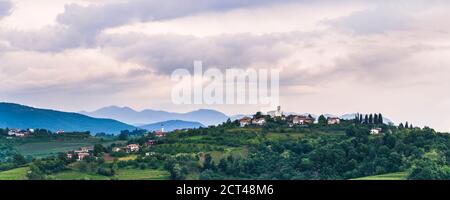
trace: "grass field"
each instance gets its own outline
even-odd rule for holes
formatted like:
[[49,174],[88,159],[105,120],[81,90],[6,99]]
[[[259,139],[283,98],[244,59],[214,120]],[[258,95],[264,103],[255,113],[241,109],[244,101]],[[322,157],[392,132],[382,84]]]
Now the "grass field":
[[29,168],[27,167],[21,167],[23,168],[18,168],[6,171],[0,172],[0,180],[24,180],[26,179],[26,175]]
[[125,161],[134,160],[137,158],[137,155],[127,155],[129,156],[122,157],[117,160],[121,161]]
[[99,143],[106,145],[108,145],[112,142],[102,142],[96,139],[87,139],[85,140],[78,140],[60,141],[56,141],[34,142],[24,144],[17,147],[18,151],[24,156],[43,157],[52,156],[50,155],[55,155],[59,152],[66,152],[71,150],[75,150],[83,146],[92,146]]
[[116,175],[112,177],[103,176],[98,174],[90,173],[86,173],[78,171],[73,170],[69,170],[62,172],[56,174],[51,177],[57,180],[109,180],[113,179],[120,180],[165,180],[169,179],[170,175],[167,171],[157,170],[153,170],[147,169],[149,170],[131,169],[119,169],[116,173]]
[[130,169],[119,169],[115,177],[120,180],[166,180],[170,178],[170,176],[169,172],[160,170],[150,170]]
[[66,171],[55,174],[53,177],[56,180],[109,180],[110,178],[108,177],[96,174],[85,173],[77,171],[71,170],[67,171]]
[[392,173],[380,175],[364,177],[355,179],[351,179],[354,180],[406,180],[408,175],[407,172],[399,172],[395,173]]

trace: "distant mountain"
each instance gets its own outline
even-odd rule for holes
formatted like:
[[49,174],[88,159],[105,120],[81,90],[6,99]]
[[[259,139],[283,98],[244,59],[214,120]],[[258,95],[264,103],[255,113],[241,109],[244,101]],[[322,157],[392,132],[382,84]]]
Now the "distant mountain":
[[152,131],[161,130],[162,127],[164,127],[164,131],[171,131],[185,129],[192,129],[196,128],[205,127],[204,125],[198,122],[194,122],[178,120],[170,120],[168,121],[160,122],[146,125],[138,127],[149,131]]
[[126,123],[133,124],[146,124],[159,122],[164,121],[172,120],[193,121],[209,126],[210,125],[216,125],[224,122],[229,118],[224,114],[214,110],[203,109],[186,113],[177,113],[162,111],[152,110],[148,109],[141,111],[136,111],[128,107],[124,107],[110,106],[91,112],[79,112],[92,117],[104,118],[108,118],[118,120]]
[[5,128],[18,128],[22,129],[33,128],[40,128],[55,131],[62,129],[67,132],[74,131],[89,131],[93,134],[101,132],[112,134],[118,134],[122,130],[134,130],[136,127],[111,119],[100,119],[86,116],[81,114],[75,113],[62,112],[53,110],[35,108],[17,104],[7,103],[0,103],[0,127]]
[[229,117],[231,121],[233,121],[241,119],[245,117],[253,117],[253,115],[248,114],[250,115],[238,114],[237,115],[233,115]]

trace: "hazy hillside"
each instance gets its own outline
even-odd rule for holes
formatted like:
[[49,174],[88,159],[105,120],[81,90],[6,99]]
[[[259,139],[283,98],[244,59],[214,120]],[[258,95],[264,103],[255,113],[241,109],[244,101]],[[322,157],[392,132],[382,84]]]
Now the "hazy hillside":
[[184,129],[188,129],[204,127],[204,125],[200,123],[196,122],[192,122],[179,120],[170,120],[168,121],[160,122],[146,125],[142,126],[140,126],[140,128],[145,129],[149,131],[153,131],[160,130],[163,126],[165,131],[171,131]]
[[130,124],[146,124],[172,120],[194,121],[206,125],[216,125],[226,121],[229,117],[224,114],[214,110],[203,109],[186,113],[176,113],[163,111],[159,111],[147,109],[142,111],[137,111],[132,109],[128,107],[123,107],[111,106],[109,107],[105,107],[95,111],[91,112],[80,112],[83,114],[93,117],[104,118],[108,118],[118,120]]

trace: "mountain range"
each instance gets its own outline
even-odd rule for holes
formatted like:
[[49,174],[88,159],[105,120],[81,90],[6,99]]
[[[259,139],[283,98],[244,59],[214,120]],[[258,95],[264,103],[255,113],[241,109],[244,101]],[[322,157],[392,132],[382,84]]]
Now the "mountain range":
[[34,128],[39,128],[54,131],[63,130],[67,132],[78,131],[89,131],[93,134],[102,132],[110,134],[117,134],[122,130],[132,130],[137,128],[134,126],[110,119],[105,119],[95,118],[76,113],[64,112],[46,109],[40,109],[22,105],[9,103],[0,103],[0,127],[5,128],[17,128],[21,129]]
[[[28,106],[10,103],[0,103],[0,128],[18,128],[22,129],[33,128],[38,128],[47,129],[52,131],[63,130],[68,132],[77,131],[89,131],[93,134],[101,132],[111,134],[117,134],[123,130],[133,130],[139,128],[145,129],[151,131],[160,130],[163,124],[166,131],[170,131],[178,129],[195,128],[219,124],[224,122],[229,118],[233,120],[239,119],[245,116],[252,116],[250,115],[235,115],[229,117],[222,113],[214,110],[203,109],[186,113],[177,113],[162,111],[150,110],[136,111],[130,108],[113,106],[107,107],[91,112],[74,113],[45,109],[34,108]],[[353,119],[356,114],[346,114],[339,117],[343,119]],[[393,123],[390,119],[384,117],[384,123]],[[330,114],[324,116],[335,116]],[[317,118],[317,114],[312,116]],[[294,113],[285,113],[288,114],[296,114]]]
[[184,113],[176,113],[172,112],[162,111],[147,109],[141,111],[137,111],[131,108],[127,107],[109,106],[110,107],[105,107],[92,112],[79,112],[82,114],[93,117],[100,118],[108,118],[118,120],[126,123],[140,126],[140,125],[172,120],[180,120],[184,121],[197,122],[207,126],[212,125],[216,125],[225,122],[229,117],[222,113],[214,110],[202,109],[190,112]]

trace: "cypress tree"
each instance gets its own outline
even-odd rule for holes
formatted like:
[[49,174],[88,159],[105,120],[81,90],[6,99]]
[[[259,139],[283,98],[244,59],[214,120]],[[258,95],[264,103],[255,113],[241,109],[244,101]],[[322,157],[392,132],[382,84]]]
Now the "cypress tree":
[[357,124],[359,123],[359,114],[355,114],[354,123]]
[[379,120],[379,124],[383,124],[384,123],[382,114],[380,113],[378,118]]
[[361,113],[359,116],[359,123],[363,123],[363,115]]
[[373,124],[373,114],[370,114],[369,117],[369,124]]
[[374,114],[374,124],[379,124],[378,114],[377,116],[377,114]]
[[399,129],[403,129],[404,127],[403,123],[400,123],[399,125]]
[[366,113],[364,120],[364,124],[368,124],[369,122],[368,116]]
[[406,121],[405,128],[409,128],[409,123],[407,122]]

